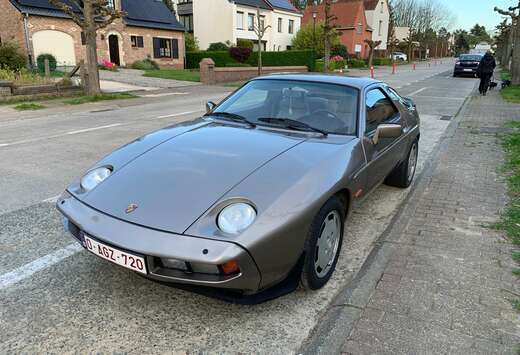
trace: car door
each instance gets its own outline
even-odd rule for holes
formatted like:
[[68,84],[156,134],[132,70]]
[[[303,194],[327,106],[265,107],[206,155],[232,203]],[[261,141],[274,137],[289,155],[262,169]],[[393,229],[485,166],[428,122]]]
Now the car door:
[[363,145],[365,151],[367,162],[367,187],[370,189],[374,187],[388,175],[398,163],[400,158],[398,143],[402,137],[379,139],[375,145],[373,139],[379,125],[384,124],[395,124],[402,125],[402,120],[401,115],[396,106],[383,89],[381,86],[375,86],[366,91],[365,96],[365,110]]

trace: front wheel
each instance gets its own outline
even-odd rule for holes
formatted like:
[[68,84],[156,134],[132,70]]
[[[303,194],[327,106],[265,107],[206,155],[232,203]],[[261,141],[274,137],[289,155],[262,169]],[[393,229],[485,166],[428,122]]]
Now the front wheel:
[[345,214],[345,208],[339,198],[333,197],[328,200],[315,217],[313,221],[306,241],[304,250],[305,256],[301,278],[301,282],[305,288],[315,290],[321,288],[327,283],[335,269],[339,256],[343,239],[343,234]]
[[415,140],[411,146],[408,154],[407,159],[400,163],[390,174],[386,179],[385,182],[388,185],[402,188],[406,188],[410,186],[412,182],[415,175],[416,171],[418,156],[418,140]]

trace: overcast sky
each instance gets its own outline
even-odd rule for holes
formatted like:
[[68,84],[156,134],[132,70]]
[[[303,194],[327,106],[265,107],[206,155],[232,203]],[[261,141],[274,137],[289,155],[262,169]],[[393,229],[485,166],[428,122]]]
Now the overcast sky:
[[518,4],[518,0],[439,0],[442,2],[451,10],[456,17],[455,23],[450,30],[461,28],[468,30],[477,23],[485,26],[487,30],[494,30],[495,26],[501,21],[502,16],[492,10],[495,6],[504,9]]

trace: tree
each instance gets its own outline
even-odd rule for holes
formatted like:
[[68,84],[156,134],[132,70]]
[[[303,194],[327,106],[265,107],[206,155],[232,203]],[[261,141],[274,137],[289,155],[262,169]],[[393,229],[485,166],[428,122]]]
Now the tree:
[[496,7],[495,6],[494,10],[502,15],[508,16],[512,19],[512,23],[511,30],[514,34],[513,35],[513,48],[511,68],[512,82],[513,85],[520,85],[520,0],[519,0],[517,6],[513,7],[509,7],[508,10],[503,10]]
[[455,53],[457,56],[465,52],[469,51],[469,47],[468,35],[467,31],[458,29],[454,33],[455,41],[454,45]]
[[163,0],[164,3],[172,13],[175,11],[173,1],[171,0]]
[[[324,58],[324,47],[325,41],[323,21],[316,24],[315,34],[316,35],[314,40],[314,31],[313,24],[307,24],[301,27],[292,40],[292,47],[297,50],[314,49],[318,58]],[[331,37],[332,48],[340,44],[340,39],[338,34],[335,29]]]
[[479,24],[475,24],[475,26],[470,30],[469,37],[469,44],[472,48],[473,47],[479,43],[482,42],[492,43],[492,39],[491,37],[486,30],[485,26],[480,26]]
[[324,41],[324,52],[325,72],[329,72],[330,62],[330,58],[331,48],[333,43],[332,42],[336,34],[336,26],[332,23],[338,18],[331,13],[331,6],[332,0],[324,0],[325,5],[324,8],[325,16],[325,20],[323,25]]
[[100,88],[99,77],[96,39],[98,30],[107,26],[115,20],[124,16],[126,13],[111,6],[108,0],[94,0],[72,1],[76,6],[76,13],[71,5],[59,0],[48,0],[51,4],[57,7],[69,16],[81,29],[85,35],[86,51],[86,75],[84,75],[84,89],[86,95],[96,95],[101,92]]
[[369,46],[369,58],[368,65],[369,69],[372,65],[373,61],[373,53],[375,48],[379,46],[382,42],[383,41],[377,40],[379,41],[368,40],[363,41]]
[[258,58],[258,75],[262,75],[262,40],[267,30],[271,27],[270,25],[266,26],[265,27],[265,22],[260,13],[260,9],[261,8],[257,7],[256,21],[255,22],[253,28],[258,40],[257,44]]
[[198,40],[192,33],[185,33],[185,48],[186,52],[200,51]]

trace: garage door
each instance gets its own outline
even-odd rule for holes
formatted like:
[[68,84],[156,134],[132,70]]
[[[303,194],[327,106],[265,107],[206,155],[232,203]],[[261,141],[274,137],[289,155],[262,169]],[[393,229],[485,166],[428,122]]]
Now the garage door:
[[66,65],[75,65],[76,61],[74,47],[74,40],[70,35],[60,31],[50,30],[42,30],[44,31],[39,31],[33,34],[32,38],[34,55],[35,55],[35,60],[40,54],[49,53],[55,56],[59,66]]

